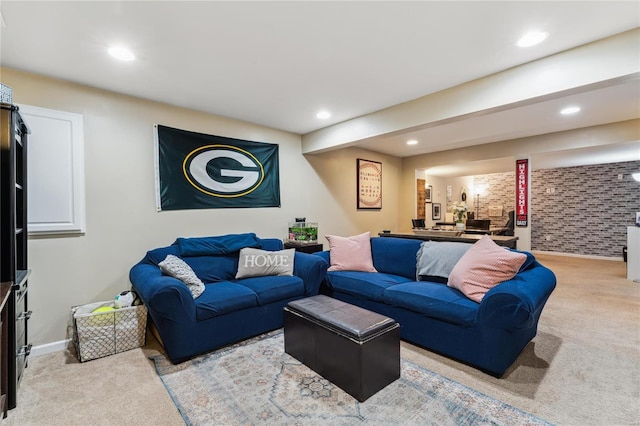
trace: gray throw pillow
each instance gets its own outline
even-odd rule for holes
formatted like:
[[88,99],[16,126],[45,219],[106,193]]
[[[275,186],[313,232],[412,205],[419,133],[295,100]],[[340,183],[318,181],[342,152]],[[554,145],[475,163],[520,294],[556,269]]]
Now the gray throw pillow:
[[283,276],[293,276],[295,249],[289,249],[278,251],[268,251],[252,248],[242,248],[239,254],[238,270],[235,278],[237,279],[261,276],[270,276],[274,275]]
[[[417,273],[416,280],[421,281],[434,281],[447,283],[445,282],[456,264],[465,253],[471,248],[472,244],[455,242],[447,242],[425,241],[421,245],[416,257],[417,261],[416,269]],[[435,277],[440,279],[432,279]]]
[[205,285],[197,276],[190,266],[178,257],[170,254],[158,265],[163,273],[178,279],[187,285],[192,294],[192,297],[195,299],[203,293],[205,289]]

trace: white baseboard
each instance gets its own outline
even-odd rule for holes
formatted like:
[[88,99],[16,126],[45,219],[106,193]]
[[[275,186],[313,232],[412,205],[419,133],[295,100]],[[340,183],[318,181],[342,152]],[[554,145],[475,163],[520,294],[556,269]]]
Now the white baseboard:
[[586,255],[568,253],[560,252],[546,251],[532,250],[531,253],[536,254],[544,254],[560,256],[571,257],[583,258],[588,259],[600,260],[623,261],[623,257],[608,257],[604,256]]
[[71,339],[62,340],[32,347],[31,351],[30,356],[36,356],[44,355],[50,353],[56,352],[63,351],[67,349],[71,343]]

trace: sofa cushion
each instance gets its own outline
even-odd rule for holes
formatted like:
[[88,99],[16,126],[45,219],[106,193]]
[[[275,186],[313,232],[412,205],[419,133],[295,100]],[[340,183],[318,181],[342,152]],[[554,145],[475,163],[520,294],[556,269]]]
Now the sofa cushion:
[[418,282],[414,281],[393,286],[386,289],[383,296],[384,303],[405,309],[447,322],[462,325],[471,325],[475,323],[479,307],[477,303],[470,300],[460,292],[443,284],[423,281]]
[[227,255],[183,257],[183,259],[193,270],[196,274],[204,283],[208,283],[222,281],[228,281],[234,279],[237,269],[238,259],[237,252],[235,255],[231,254]]
[[329,285],[333,290],[368,299],[375,301],[382,302],[384,291],[389,287],[410,281],[408,278],[390,274],[352,271],[335,271],[333,272],[328,272],[326,279]]
[[355,236],[345,237],[330,235],[324,237],[329,241],[330,249],[330,266],[328,271],[353,271],[376,272],[373,263],[371,254],[370,233],[366,232]]
[[194,299],[199,297],[203,292],[205,288],[204,284],[194,272],[190,266],[181,259],[179,257],[169,254],[163,261],[158,264],[159,267],[164,274],[174,277],[183,282],[189,289]]
[[267,276],[265,277],[255,277],[247,278],[236,281],[237,284],[244,286],[252,290],[257,296],[258,304],[262,306],[275,301],[304,295],[304,283],[302,279],[296,276]]
[[247,233],[243,234],[233,234],[218,236],[187,238],[179,238],[175,241],[182,257],[189,256],[202,256],[233,253],[238,252],[241,248],[248,247],[260,248],[261,244],[255,233]]
[[[239,258],[239,252],[222,255],[184,257],[183,260],[190,265],[196,274],[204,283],[208,283],[220,281],[230,281],[235,279],[238,268]],[[282,241],[277,239],[261,239],[260,242],[264,250],[282,250]]]
[[235,277],[237,279],[252,277],[271,276],[293,276],[295,248],[276,251],[268,251],[252,248],[244,248],[240,250],[238,262],[238,270]]
[[414,280],[416,276],[416,254],[420,247],[421,241],[417,240],[383,237],[379,237],[371,239],[371,247],[374,266],[379,272],[390,274],[399,275]]
[[196,319],[199,321],[222,315],[231,312],[251,307],[258,305],[256,293],[249,288],[229,281],[222,281],[217,283],[207,284],[205,290],[199,298],[195,300],[196,308]]
[[432,281],[446,283],[449,276],[453,268],[463,255],[471,248],[472,244],[455,242],[447,242],[425,241],[421,245],[417,255],[416,280]]
[[469,249],[452,270],[448,281],[448,285],[459,290],[472,300],[480,303],[486,292],[498,284],[514,277],[527,259],[526,254],[514,252],[499,246],[486,234]]
[[258,247],[264,250],[268,250],[273,251],[282,250],[283,248],[283,241],[279,239],[275,238],[261,238],[259,240],[261,247]]

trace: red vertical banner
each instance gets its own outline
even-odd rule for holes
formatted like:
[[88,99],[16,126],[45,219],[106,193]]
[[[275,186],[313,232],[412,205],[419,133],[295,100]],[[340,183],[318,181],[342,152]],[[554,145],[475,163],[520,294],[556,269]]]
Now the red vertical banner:
[[515,226],[527,227],[528,223],[528,159],[520,159],[516,161],[516,201]]

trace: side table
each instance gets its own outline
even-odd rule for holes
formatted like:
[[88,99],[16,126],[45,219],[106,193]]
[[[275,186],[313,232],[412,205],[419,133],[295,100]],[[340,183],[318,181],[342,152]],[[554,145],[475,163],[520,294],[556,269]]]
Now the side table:
[[296,242],[290,241],[284,243],[284,248],[289,249],[294,248],[296,251],[310,254],[316,252],[323,251],[323,245],[319,243],[314,243]]

